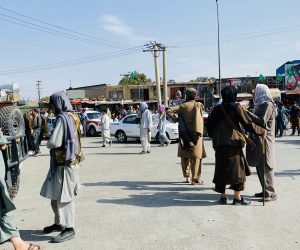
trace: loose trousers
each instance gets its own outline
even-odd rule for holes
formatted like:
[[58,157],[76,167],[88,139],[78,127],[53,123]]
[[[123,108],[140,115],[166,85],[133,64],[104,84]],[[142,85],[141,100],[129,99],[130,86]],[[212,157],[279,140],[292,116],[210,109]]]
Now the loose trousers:
[[265,176],[263,173],[263,166],[261,163],[260,165],[256,167],[258,176],[262,187],[263,187],[264,179],[265,179],[266,190],[269,194],[273,194],[275,193],[274,182],[274,169],[268,168],[270,167],[265,167]]
[[181,163],[183,175],[186,178],[191,177],[194,179],[200,179],[201,175],[202,163],[202,159],[194,158],[185,158],[181,157]]
[[141,129],[141,134],[140,138],[144,153],[145,152],[150,151],[150,146],[151,134],[152,133],[148,132],[148,129]]
[[73,228],[75,224],[75,208],[74,201],[69,202],[65,203],[61,203],[60,201],[55,200],[51,200],[51,206],[55,216],[54,219],[54,223],[62,226],[68,228]]
[[2,243],[14,237],[20,237],[19,232],[16,227],[16,224],[13,211],[9,212],[1,211],[0,226],[0,243]]

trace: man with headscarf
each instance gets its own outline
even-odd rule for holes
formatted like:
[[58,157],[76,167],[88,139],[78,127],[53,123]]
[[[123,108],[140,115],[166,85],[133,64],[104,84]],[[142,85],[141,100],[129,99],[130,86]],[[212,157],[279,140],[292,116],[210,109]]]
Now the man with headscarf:
[[74,238],[75,236],[74,226],[75,214],[75,210],[74,199],[77,194],[79,187],[79,164],[82,160],[80,141],[80,120],[76,113],[74,112],[69,100],[64,92],[57,92],[50,96],[49,110],[50,109],[54,110],[56,117],[56,125],[52,135],[47,144],[47,146],[50,150],[50,169],[41,190],[41,194],[42,196],[51,200],[51,206],[54,213],[54,224],[44,228],[44,233],[48,234],[57,231],[61,233],[57,236],[52,238],[52,243],[60,243]]
[[[265,195],[266,201],[273,201],[277,199],[277,196],[275,192],[274,183],[275,154],[275,124],[276,120],[277,110],[275,103],[271,95],[270,90],[267,85],[263,84],[257,84],[255,89],[254,96],[254,108],[253,112],[257,117],[258,121],[260,125],[266,128],[266,141],[259,138],[257,147],[261,148],[265,145],[265,158],[262,152],[258,151],[257,155],[252,159],[255,165],[262,188],[265,182],[266,191]],[[263,197],[263,192],[254,194],[257,197]]]
[[165,106],[162,104],[160,104],[158,110],[159,120],[158,127],[159,133],[159,137],[160,145],[163,146],[166,144],[168,146],[171,142],[168,138],[166,134],[166,117]]
[[192,136],[194,140],[194,145],[189,148],[185,148],[180,142],[178,148],[178,155],[181,159],[181,163],[183,175],[186,179],[186,182],[195,185],[203,185],[204,183],[201,179],[200,181],[201,173],[202,159],[206,157],[203,141],[203,128],[204,124],[203,111],[204,107],[203,107],[202,103],[195,102],[195,98],[197,91],[193,88],[188,88],[185,93],[186,99],[184,103],[180,105],[173,107],[168,110],[168,113],[173,113],[178,114],[178,118],[183,121],[187,129]]
[[212,139],[213,147],[215,151],[215,172],[213,182],[215,185],[215,191],[221,194],[220,201],[221,204],[228,204],[229,201],[226,192],[226,185],[230,185],[230,188],[234,190],[234,194],[233,205],[249,205],[250,203],[240,196],[240,192],[244,190],[244,184],[246,180],[246,176],[250,176],[251,172],[246,159],[243,153],[243,148],[245,144],[245,138],[240,123],[246,131],[262,135],[264,134],[264,129],[256,125],[246,109],[236,102],[237,94],[237,89],[233,86],[226,86],[221,92],[223,101],[213,109],[211,114],[208,118],[207,126],[209,135]]
[[141,154],[151,153],[150,152],[150,148],[151,134],[151,130],[153,126],[152,117],[152,115],[148,108],[148,106],[146,102],[142,102],[140,105],[140,115],[139,113],[140,119],[140,138],[142,146],[143,150],[142,148]]

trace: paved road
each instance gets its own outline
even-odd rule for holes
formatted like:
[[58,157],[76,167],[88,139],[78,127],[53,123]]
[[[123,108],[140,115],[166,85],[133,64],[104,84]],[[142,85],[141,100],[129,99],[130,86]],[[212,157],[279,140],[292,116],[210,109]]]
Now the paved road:
[[[137,142],[122,144],[114,143],[111,148],[100,148],[99,138],[83,138],[84,151],[87,159],[81,169],[82,189],[76,201],[76,239],[61,244],[55,245],[48,242],[52,235],[42,235],[41,230],[44,226],[52,224],[53,215],[51,210],[49,201],[39,196],[40,188],[48,170],[49,162],[49,155],[47,150],[43,145],[41,157],[28,159],[22,172],[22,178],[21,189],[15,201],[18,209],[16,215],[19,228],[24,239],[41,245],[46,249],[83,249],[111,250],[118,249],[151,249],[155,250],[166,249],[188,249],[300,249],[300,201],[298,197],[300,186],[300,170],[299,161],[300,137],[292,137],[288,136],[277,140],[277,163],[276,184],[279,200],[264,206],[251,197],[253,204],[248,207],[222,206],[217,203],[218,195],[212,189],[212,179],[214,167],[214,154],[209,140],[204,140],[208,156],[205,160],[203,166],[203,179],[207,185],[198,187],[182,183],[179,157],[176,157],[177,149],[176,143],[164,148],[153,145],[151,154],[139,155],[141,148]],[[254,174],[247,179],[245,195],[250,196],[261,190],[254,170]],[[9,249],[7,244],[0,247]]]

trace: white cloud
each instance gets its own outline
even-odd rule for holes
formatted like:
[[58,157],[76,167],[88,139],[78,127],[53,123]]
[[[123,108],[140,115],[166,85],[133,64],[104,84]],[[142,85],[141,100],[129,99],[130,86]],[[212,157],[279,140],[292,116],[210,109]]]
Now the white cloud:
[[120,20],[117,16],[113,15],[102,15],[101,19],[102,23],[102,28],[108,31],[113,34],[124,38],[132,42],[137,42],[151,40],[149,37],[140,36],[136,34],[134,28],[131,27]]

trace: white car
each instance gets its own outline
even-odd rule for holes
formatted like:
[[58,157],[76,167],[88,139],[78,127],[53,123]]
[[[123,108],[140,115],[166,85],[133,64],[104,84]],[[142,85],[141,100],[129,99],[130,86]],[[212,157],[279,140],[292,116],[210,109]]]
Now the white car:
[[101,133],[101,128],[100,126],[102,115],[100,112],[96,111],[86,111],[87,116],[86,125],[87,134],[90,136],[95,136],[99,133]]
[[[129,138],[133,138],[138,139],[140,138],[140,129],[138,119],[136,118],[137,114],[130,114],[125,117],[121,120],[117,122],[113,122],[110,124],[111,130],[111,135],[115,136],[117,138],[118,142],[126,142],[128,137]],[[166,133],[167,137],[171,140],[178,140],[179,138],[178,127],[178,123],[173,123],[169,121],[166,121]],[[151,138],[157,141],[158,141],[159,135],[158,126],[159,118],[157,114],[152,114],[153,123],[153,127],[151,131]]]

